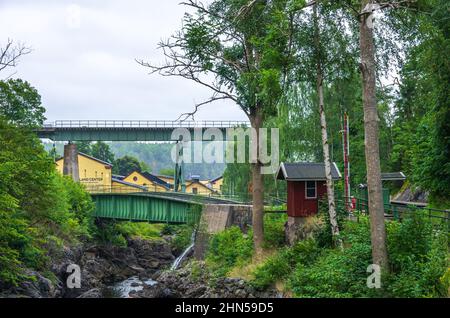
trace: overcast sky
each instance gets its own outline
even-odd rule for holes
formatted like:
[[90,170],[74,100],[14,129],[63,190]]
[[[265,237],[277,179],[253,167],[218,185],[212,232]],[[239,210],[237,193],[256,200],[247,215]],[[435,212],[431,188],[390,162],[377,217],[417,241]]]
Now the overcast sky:
[[[193,105],[210,97],[208,90],[189,81],[177,78],[164,78],[158,75],[148,75],[148,70],[137,64],[134,60],[136,58],[158,63],[163,61],[162,54],[157,48],[158,41],[168,37],[181,26],[181,21],[186,8],[178,4],[182,0],[103,0],[99,1],[85,0],[0,0],[0,45],[4,46],[8,38],[22,42],[32,48],[33,52],[23,57],[15,70],[4,71],[0,76],[1,80],[15,72],[13,76],[28,80],[41,94],[43,105],[47,110],[46,116],[49,121],[60,119],[160,119],[175,120],[181,113],[193,110]],[[222,120],[246,120],[245,116],[236,105],[230,102],[218,102],[203,107],[196,117],[197,120],[207,119]]]

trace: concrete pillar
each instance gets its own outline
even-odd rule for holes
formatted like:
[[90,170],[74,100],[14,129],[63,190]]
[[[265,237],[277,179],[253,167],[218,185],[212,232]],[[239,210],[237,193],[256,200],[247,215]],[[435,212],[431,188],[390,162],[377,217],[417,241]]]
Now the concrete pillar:
[[68,143],[68,144],[64,145],[64,158],[63,171],[63,175],[69,176],[73,177],[72,178],[75,182],[79,182],[79,175],[78,154],[76,144]]

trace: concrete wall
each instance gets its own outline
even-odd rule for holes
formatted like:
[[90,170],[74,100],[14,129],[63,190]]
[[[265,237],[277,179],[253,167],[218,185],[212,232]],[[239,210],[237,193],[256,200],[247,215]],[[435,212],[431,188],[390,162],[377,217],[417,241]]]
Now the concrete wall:
[[222,231],[231,226],[238,226],[244,232],[246,232],[252,220],[252,207],[249,205],[222,205],[205,205],[203,209],[199,227],[196,237],[194,251],[194,257],[197,259],[204,259],[208,247],[208,243],[211,235]]

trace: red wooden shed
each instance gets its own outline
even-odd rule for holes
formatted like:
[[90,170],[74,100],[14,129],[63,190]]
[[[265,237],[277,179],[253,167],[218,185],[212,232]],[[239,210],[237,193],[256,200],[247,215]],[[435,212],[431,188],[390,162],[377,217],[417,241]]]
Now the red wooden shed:
[[[320,198],[326,195],[326,186],[325,167],[323,163],[299,162],[297,163],[281,163],[277,175],[277,179],[286,180],[287,182],[287,212],[289,217],[304,217],[314,215],[318,213],[319,201]],[[331,164],[331,173],[333,181],[341,178],[341,175],[335,163]]]

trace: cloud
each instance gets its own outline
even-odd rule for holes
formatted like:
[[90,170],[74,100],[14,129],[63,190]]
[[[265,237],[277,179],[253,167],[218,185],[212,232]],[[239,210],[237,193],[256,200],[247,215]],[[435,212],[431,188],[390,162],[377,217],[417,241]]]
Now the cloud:
[[[185,80],[177,78],[163,78],[157,75],[148,76],[148,70],[135,63],[135,58],[156,62],[162,61],[162,53],[156,49],[158,41],[169,36],[179,28],[186,8],[177,4],[179,0],[157,1],[90,1],[86,0],[72,1],[61,1],[1,0],[0,5],[0,45],[9,38],[26,43],[34,49],[31,54],[23,57],[14,76],[27,80],[40,91],[48,120],[67,119],[175,119],[182,113],[192,110],[195,102],[203,101],[209,97],[210,93],[207,89]],[[235,120],[246,120],[245,116],[236,105],[230,102],[220,102],[203,107],[196,119]]]

